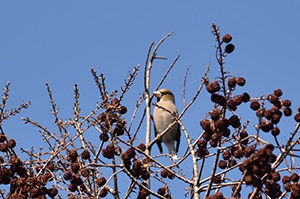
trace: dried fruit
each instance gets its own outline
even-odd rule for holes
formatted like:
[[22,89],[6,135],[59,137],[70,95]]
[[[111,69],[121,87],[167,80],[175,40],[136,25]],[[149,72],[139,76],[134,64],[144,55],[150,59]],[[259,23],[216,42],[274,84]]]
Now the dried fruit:
[[222,106],[225,105],[226,101],[225,97],[221,95],[216,94],[212,94],[211,97],[211,101],[218,104]]
[[79,169],[79,163],[77,162],[73,162],[71,165],[71,169],[73,173],[78,173]]
[[228,128],[224,129],[222,136],[227,137],[231,136],[230,135],[230,130],[231,129]]
[[135,149],[133,148],[128,148],[126,152],[128,153],[129,158],[134,158],[136,154],[135,151]]
[[90,170],[88,168],[85,168],[81,169],[81,175],[84,177],[88,177],[90,174]]
[[241,104],[243,102],[241,97],[239,96],[235,96],[232,100],[234,101],[237,106]]
[[118,110],[118,111],[120,114],[124,114],[127,113],[127,107],[125,106],[121,106]]
[[283,176],[282,181],[284,184],[290,182],[291,180],[290,176]]
[[284,111],[283,111],[285,116],[287,116],[287,117],[292,115],[292,109],[288,107],[289,108],[285,108]]
[[242,93],[241,96],[243,102],[248,102],[250,99],[250,95],[249,94],[245,92],[246,93]]
[[208,84],[206,88],[208,92],[212,94],[219,91],[220,90],[220,86],[218,82],[216,81],[211,82],[210,84]]
[[72,183],[71,183],[68,188],[70,190],[68,191],[75,192],[77,189],[77,185],[76,185]]
[[82,151],[81,155],[82,159],[89,159],[90,157],[90,152],[86,149]]
[[71,180],[73,175],[71,171],[68,171],[64,173],[63,178],[66,180]]
[[52,198],[55,197],[58,193],[58,192],[57,188],[54,187],[49,189],[48,190],[47,194]]
[[239,118],[235,115],[234,115],[229,118],[229,122],[232,127],[237,128],[241,125],[240,124]]
[[5,143],[0,143],[0,151],[5,152],[7,152],[9,150],[7,144]]
[[271,122],[274,124],[278,124],[280,120],[281,116],[277,114],[274,114],[271,119]]
[[145,144],[142,143],[138,145],[137,148],[141,150],[141,151],[145,151],[146,149],[146,148]]
[[285,107],[290,107],[292,103],[291,102],[291,101],[287,99],[282,101],[282,105]]
[[227,107],[232,110],[235,111],[237,109],[237,105],[234,100],[229,100],[227,103]]
[[166,178],[167,177],[169,172],[167,171],[169,170],[163,169],[161,172],[161,177]]
[[47,163],[49,164],[45,167],[48,169],[52,172],[55,170],[55,164],[54,166],[53,162],[49,162],[51,163]]
[[102,155],[106,158],[110,159],[113,158],[115,152],[115,148],[113,144],[108,144],[110,145],[106,145],[108,146],[102,150]]
[[217,120],[220,118],[221,110],[222,109],[213,109],[210,114],[212,120],[216,121]]
[[9,139],[7,142],[7,147],[12,149],[13,148],[16,146],[16,141],[13,139]]
[[249,157],[255,152],[255,147],[253,146],[248,146],[243,150],[244,152],[244,156],[248,158]]
[[228,79],[228,87],[233,88],[236,86],[236,81],[235,77],[232,77]]
[[204,129],[202,130],[210,130],[210,124],[209,120],[203,118],[200,122],[200,126]]
[[227,161],[225,160],[220,160],[218,166],[220,167],[218,168],[225,169],[227,166]]
[[250,108],[253,110],[258,110],[260,107],[260,103],[256,100],[254,101],[252,101],[250,105]]
[[76,149],[69,151],[68,158],[73,162],[75,162],[78,156],[78,154],[76,150]]
[[274,89],[274,94],[279,97],[283,94],[282,90],[280,89],[276,89],[275,91]]
[[5,135],[0,133],[0,142],[4,142],[6,140],[6,136]]
[[296,182],[300,181],[299,180],[299,175],[297,173],[293,173],[293,175],[292,173],[290,177],[291,181]]
[[107,189],[104,187],[100,190],[100,192],[99,196],[102,198],[106,197],[108,193]]
[[233,52],[235,48],[236,47],[232,44],[227,44],[225,47],[224,51],[229,54]]
[[111,105],[115,107],[119,106],[119,101],[116,97],[111,100]]
[[291,190],[292,184],[289,182],[288,182],[284,184],[284,189],[288,192],[292,191]]
[[101,133],[99,137],[101,141],[102,140],[104,142],[108,141],[109,139],[109,137],[107,133]]
[[150,177],[150,173],[149,172],[145,170],[146,171],[142,171],[141,174],[141,178],[144,180],[148,180]]
[[238,85],[240,86],[244,86],[246,82],[246,79],[242,77],[238,77],[237,80],[236,80]]
[[83,182],[79,175],[77,174],[76,174],[72,176],[71,183],[76,185],[80,185],[84,183]]
[[222,178],[220,177],[222,176],[218,175],[213,177],[213,182],[216,183],[221,183]]
[[274,94],[269,97],[269,101],[273,104],[276,104],[277,103],[279,99],[277,95]]
[[222,39],[224,41],[222,42],[228,43],[232,40],[232,36],[229,34],[225,34]]
[[223,152],[222,156],[224,160],[226,160],[230,159],[231,155],[231,154],[230,150],[227,150],[223,151]]
[[280,179],[281,178],[279,172],[275,171],[275,172],[271,174],[271,178],[276,182],[278,182]]
[[107,182],[105,178],[103,177],[101,177],[97,179],[97,184],[100,186],[102,186]]
[[294,118],[296,122],[300,122],[300,113],[297,113],[294,117]]

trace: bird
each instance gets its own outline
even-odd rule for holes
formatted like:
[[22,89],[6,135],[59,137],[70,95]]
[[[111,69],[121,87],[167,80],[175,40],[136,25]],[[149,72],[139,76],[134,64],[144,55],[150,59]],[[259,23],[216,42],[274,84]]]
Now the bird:
[[[173,94],[170,90],[166,89],[161,89],[158,91],[153,92],[153,95],[157,98],[157,102],[155,107],[154,108],[153,117],[155,136],[156,136],[165,131],[168,127],[171,123],[172,124],[175,120],[173,113],[178,114],[177,107],[176,109],[175,102],[175,98]],[[173,159],[179,159],[178,155],[177,154],[179,149],[181,133],[180,128],[180,126],[177,122],[173,127],[169,129],[167,133],[165,133],[162,137],[158,139],[156,143],[157,143],[160,153],[164,153],[163,152],[161,141],[165,144],[169,151],[169,153]],[[176,143],[176,148],[175,145],[175,141]]]

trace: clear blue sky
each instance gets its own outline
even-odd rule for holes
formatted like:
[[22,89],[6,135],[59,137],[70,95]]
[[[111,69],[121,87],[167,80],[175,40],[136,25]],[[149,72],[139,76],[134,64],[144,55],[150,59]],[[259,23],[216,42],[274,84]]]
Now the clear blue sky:
[[[221,34],[231,33],[236,49],[226,60],[225,69],[237,76],[244,76],[247,81],[246,86],[237,90],[236,95],[247,90],[253,97],[272,92],[277,88],[282,88],[285,97],[293,101],[293,111],[300,105],[298,84],[300,71],[299,64],[299,35],[300,5],[299,1],[249,1],[245,2],[203,1],[41,1],[0,1],[0,66],[1,70],[0,87],[4,88],[7,81],[11,81],[9,108],[14,108],[24,101],[32,100],[32,106],[4,124],[4,129],[8,135],[17,139],[18,147],[30,148],[33,144],[37,148],[42,141],[36,128],[24,124],[19,118],[27,116],[50,128],[54,120],[50,112],[51,107],[44,82],[49,82],[57,105],[60,109],[60,118],[72,118],[73,94],[73,85],[78,82],[81,95],[81,105],[82,113],[87,114],[94,108],[99,96],[98,90],[89,69],[93,67],[100,73],[104,73],[109,91],[120,89],[129,71],[140,63],[142,66],[135,84],[122,102],[129,108],[125,119],[129,121],[139,94],[143,92],[143,68],[149,46],[152,41],[157,42],[169,32],[176,32],[166,40],[158,51],[158,55],[168,57],[168,61],[156,60],[152,73],[151,92],[155,88],[165,71],[177,55],[181,56],[178,62],[163,86],[173,91],[179,111],[183,109],[182,93],[183,77],[187,67],[191,64],[191,69],[187,84],[187,101],[191,99],[198,87],[208,62],[211,61],[210,79],[218,75],[218,68],[215,59],[215,42],[210,30],[212,22],[220,26]],[[192,137],[196,138],[201,131],[199,121],[213,106],[205,89],[194,106],[183,119],[184,124]],[[293,129],[294,122],[285,122],[286,134]],[[183,194],[183,188],[172,188],[172,194]],[[249,112],[249,118],[255,126],[254,112]],[[187,143],[182,139],[182,149],[178,155],[182,155]],[[192,167],[183,167],[184,172]],[[157,154],[158,150],[154,148],[153,153]]]

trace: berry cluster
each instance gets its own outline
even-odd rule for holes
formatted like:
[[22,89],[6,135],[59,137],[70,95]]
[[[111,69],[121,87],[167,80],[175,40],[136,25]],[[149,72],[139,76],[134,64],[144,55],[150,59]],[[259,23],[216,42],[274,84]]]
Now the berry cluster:
[[284,188],[287,192],[291,192],[291,197],[289,198],[293,199],[300,198],[300,185],[298,181],[299,181],[299,175],[297,173],[293,173],[289,176],[284,176],[282,179],[283,184],[284,182]]
[[143,187],[144,186],[148,188],[150,187],[145,183],[143,183],[143,186],[140,185],[139,187],[139,191],[138,194],[137,199],[146,199],[146,197],[150,195],[150,192],[146,189]]
[[124,106],[122,106],[117,98],[113,98],[112,100],[111,98],[110,104],[108,101],[105,105],[105,111],[99,114],[97,118],[97,120],[100,125],[102,132],[100,135],[100,140],[107,141],[108,141],[109,138],[108,133],[110,133],[112,137],[116,136],[120,136],[123,135],[126,127],[126,121],[121,116],[127,112],[127,108]]
[[46,188],[47,182],[53,180],[53,176],[52,172],[56,169],[53,163],[48,163],[44,169],[41,165],[36,166],[36,171],[40,175],[36,175],[32,169],[25,166],[24,162],[16,155],[13,149],[16,145],[15,139],[8,139],[4,134],[0,134],[0,151],[7,155],[4,157],[0,156],[0,184],[6,185],[10,184],[10,190],[8,194],[7,193],[7,198],[39,198],[46,198],[46,194],[47,195],[52,198],[58,194],[58,190],[54,187],[50,188]]
[[165,186],[158,189],[157,193],[163,196],[168,199],[172,199],[172,197],[169,193],[169,189],[168,186],[165,185]]
[[[283,100],[281,99],[282,93],[281,89],[276,89],[272,94],[264,96],[260,99],[255,99],[251,100],[250,108],[255,111],[256,111],[256,114],[259,119],[259,129],[260,129],[264,132],[271,132],[273,136],[277,136],[280,134],[280,130],[278,126],[276,125],[279,123],[282,116],[283,115],[287,116],[287,117],[292,115],[292,111],[290,107],[291,105],[291,101],[287,99]],[[269,102],[273,105],[270,109],[267,109],[265,105],[267,100]]]
[[166,169],[163,169],[161,172],[161,177],[166,178],[168,177],[170,179],[174,179],[175,177],[175,175],[171,172]]
[[[264,95],[259,98],[251,98],[247,91],[237,95],[233,93],[238,85],[241,87],[245,85],[246,79],[242,77],[235,77],[232,73],[224,71],[224,58],[235,49],[234,45],[229,43],[232,39],[232,35],[226,34],[221,38],[218,27],[213,24],[212,31],[217,42],[216,50],[217,60],[220,67],[221,77],[215,78],[211,83],[205,78],[206,89],[211,95],[211,101],[215,104],[213,108],[200,122],[203,132],[200,140],[198,140],[195,146],[197,147],[196,153],[198,157],[205,158],[209,153],[207,146],[209,142],[210,147],[218,147],[215,154],[222,156],[222,160],[216,157],[215,165],[222,169],[230,169],[240,161],[239,168],[243,173],[243,183],[233,185],[232,190],[234,194],[232,197],[241,197],[242,184],[251,185],[257,189],[248,196],[255,195],[254,198],[262,198],[262,192],[272,198],[277,198],[283,195],[279,185],[280,175],[276,168],[272,168],[272,164],[277,160],[277,156],[273,152],[275,147],[271,144],[260,143],[255,137],[259,136],[258,131],[271,132],[277,141],[278,149],[280,147],[276,138],[280,133],[279,127],[277,126],[283,116],[288,117],[292,115],[292,111],[291,107],[292,103],[289,99],[282,99],[282,89],[276,89],[272,94]],[[249,121],[245,122],[243,126],[241,123],[241,118],[235,113],[240,105],[250,101],[250,108],[256,112],[259,122],[255,130],[256,135],[250,134],[248,129]],[[291,197],[299,196],[299,192],[298,179],[291,184],[289,179],[286,176],[284,188],[292,192]],[[226,179],[225,175],[221,177],[215,173],[211,178],[212,183],[221,183],[222,179]],[[300,108],[298,108],[298,112],[294,117],[295,121],[300,123]],[[257,151],[256,147],[263,144],[266,145]],[[271,104],[271,108],[267,108],[267,104]],[[225,42],[225,48],[222,46]],[[231,116],[227,115],[232,112]]]

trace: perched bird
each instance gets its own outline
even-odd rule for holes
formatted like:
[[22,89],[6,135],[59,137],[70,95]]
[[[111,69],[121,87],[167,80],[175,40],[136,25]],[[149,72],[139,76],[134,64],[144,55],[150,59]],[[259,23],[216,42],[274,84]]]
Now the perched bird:
[[[155,106],[153,116],[155,135],[156,136],[161,133],[166,129],[167,129],[169,125],[173,123],[175,120],[173,113],[178,113],[177,109],[175,105],[175,99],[173,94],[170,90],[166,89],[161,89],[161,90],[153,92],[153,94],[157,99],[157,106]],[[163,135],[157,142],[158,147],[161,153],[163,153],[161,142],[165,144],[169,151],[169,154],[171,154],[173,159],[177,159],[179,158],[177,154],[179,148],[181,132],[180,130],[180,126],[177,122],[173,127],[168,130],[168,132]],[[175,140],[176,142],[176,149],[175,146]]]

